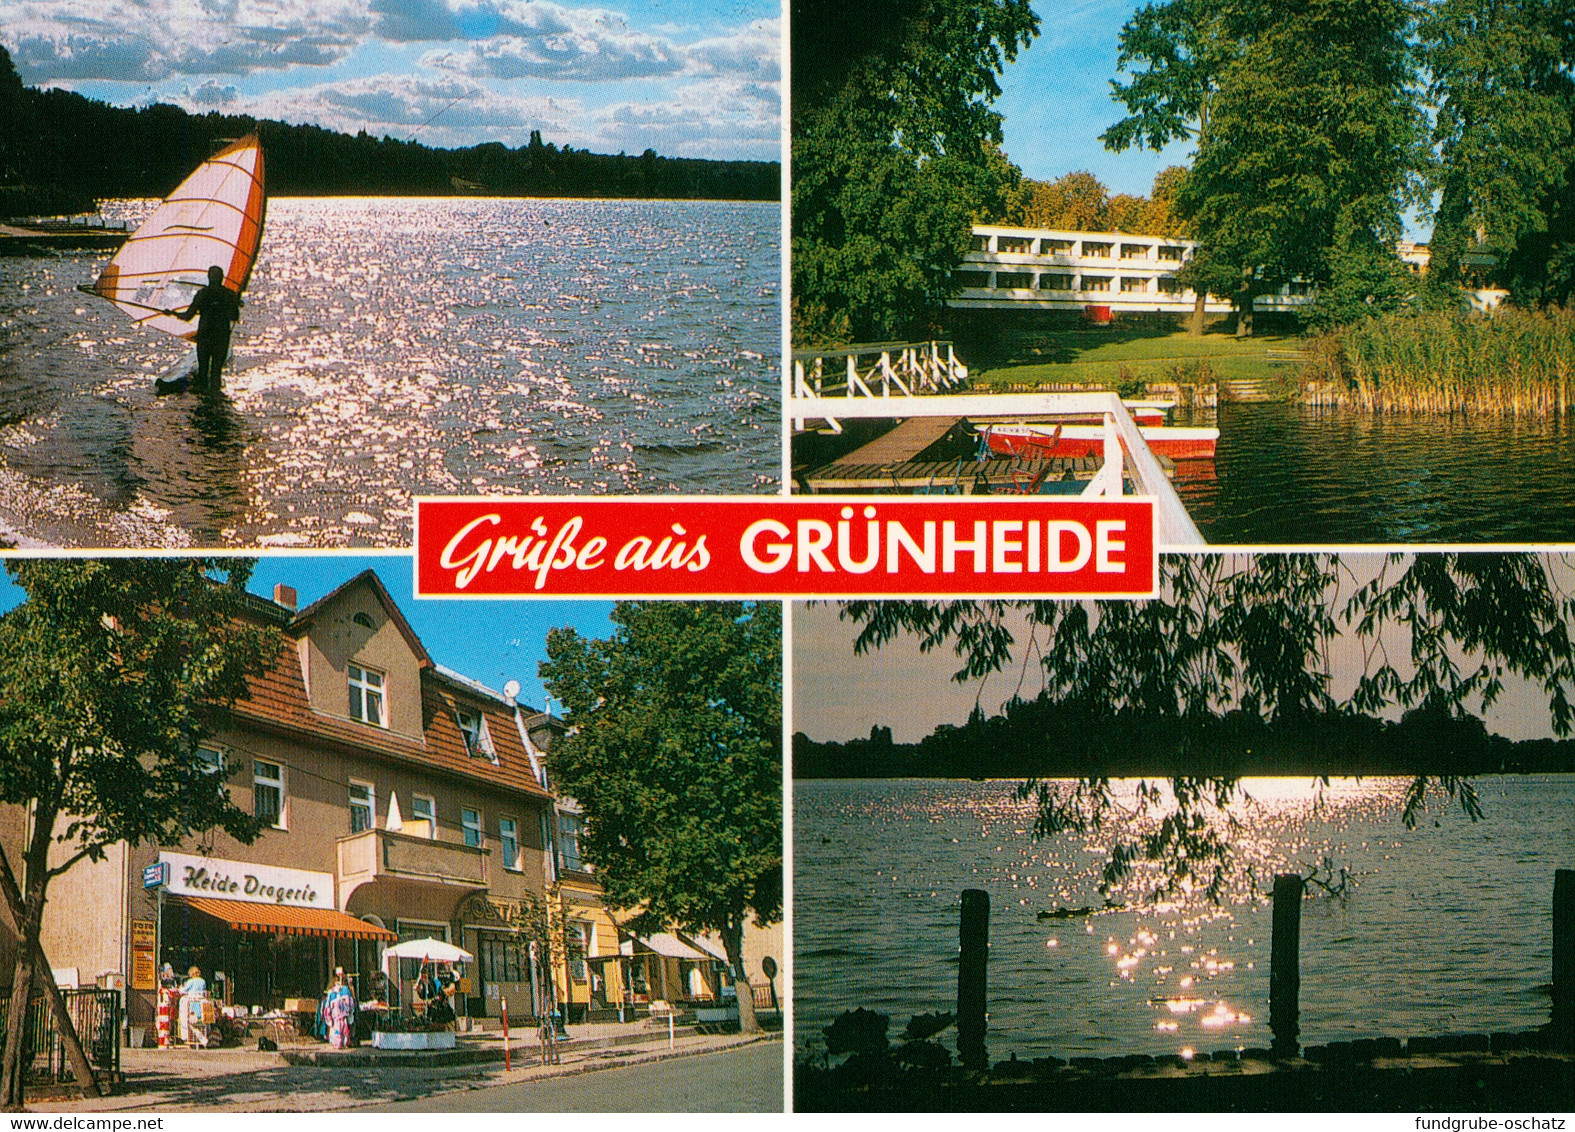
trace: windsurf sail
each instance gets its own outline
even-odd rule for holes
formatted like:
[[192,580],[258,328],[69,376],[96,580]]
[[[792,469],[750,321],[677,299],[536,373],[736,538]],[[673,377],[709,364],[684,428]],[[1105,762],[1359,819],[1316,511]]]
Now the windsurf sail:
[[93,285],[79,288],[113,302],[138,323],[187,340],[194,338],[197,326],[162,312],[184,310],[207,281],[210,265],[223,268],[225,286],[242,294],[251,276],[263,230],[266,207],[263,152],[257,135],[250,135],[235,142],[202,164],[175,189],[124,243]]

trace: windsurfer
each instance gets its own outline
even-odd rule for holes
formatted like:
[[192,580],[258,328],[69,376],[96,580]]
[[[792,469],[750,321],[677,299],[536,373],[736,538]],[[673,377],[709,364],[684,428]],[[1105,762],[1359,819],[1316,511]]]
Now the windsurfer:
[[168,312],[186,322],[198,316],[198,326],[196,334],[197,368],[192,382],[195,386],[217,389],[228,353],[232,323],[239,319],[242,302],[238,294],[224,286],[224,269],[216,264],[208,269],[208,285],[199,290],[185,312]]

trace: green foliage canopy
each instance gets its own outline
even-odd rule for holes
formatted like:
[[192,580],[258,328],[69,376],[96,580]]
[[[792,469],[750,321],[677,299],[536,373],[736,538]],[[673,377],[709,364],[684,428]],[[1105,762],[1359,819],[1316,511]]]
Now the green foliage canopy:
[[892,0],[801,0],[793,5],[792,246],[794,342],[805,345],[833,345],[929,333],[952,289],[951,274],[968,248],[972,221],[984,214],[999,214],[1019,174],[999,153],[1000,117],[989,105],[1000,92],[996,77],[1037,32],[1038,21],[1027,0],[931,0],[905,5]]

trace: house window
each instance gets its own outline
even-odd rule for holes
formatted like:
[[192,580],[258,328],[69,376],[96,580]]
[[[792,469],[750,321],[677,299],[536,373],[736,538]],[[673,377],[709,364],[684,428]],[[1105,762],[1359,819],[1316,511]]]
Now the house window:
[[1090,258],[1109,258],[1112,247],[1111,243],[1085,241],[1083,247],[1083,256]]
[[483,932],[478,937],[478,956],[481,978],[484,983],[527,983],[530,979],[528,944],[517,936],[507,936],[499,933]]
[[283,807],[284,787],[282,768],[280,764],[254,759],[254,818],[273,827],[281,829],[285,828]]
[[1033,244],[1032,238],[1000,236],[997,241],[997,249],[999,253],[1022,254],[1031,252]]
[[975,235],[971,237],[971,250],[977,252],[989,252],[989,236]]
[[1033,287],[1033,278],[1032,273],[1024,272],[1000,272],[995,275],[995,289],[1028,289]]
[[1162,275],[1157,280],[1158,288],[1161,293],[1168,294],[1177,294],[1181,293],[1183,289],[1174,275]]
[[1139,293],[1146,292],[1148,280],[1142,277],[1123,277],[1120,282],[1120,288],[1123,293]]
[[435,801],[432,797],[412,794],[411,807],[411,815],[412,821],[424,821],[426,825],[425,833],[420,835],[435,839],[436,833]]
[[1065,239],[1047,238],[1040,241],[1040,255],[1060,255],[1070,253],[1073,246],[1073,241]]
[[1039,275],[1039,290],[1046,290],[1069,291],[1073,289],[1073,276],[1062,273],[1047,273]]
[[1110,288],[1111,277],[1092,276],[1084,275],[1082,279],[1082,291],[1087,292],[1108,292]]
[[1134,244],[1121,244],[1120,257],[1127,260],[1148,258],[1151,250],[1150,246]]
[[351,664],[348,667],[350,714],[352,718],[381,727],[386,726],[384,708],[384,676],[380,673]]
[[459,727],[465,738],[467,753],[471,755],[496,759],[495,753],[484,716],[480,713],[460,706],[455,713]]
[[224,774],[223,756],[220,750],[209,748],[199,747],[195,754],[196,760],[200,769],[211,775],[220,776]]
[[499,835],[503,867],[509,871],[520,871],[519,857],[518,830],[516,820],[506,817],[499,817]]
[[581,821],[577,814],[563,813],[559,815],[559,854],[561,866],[565,869],[577,871],[585,871],[580,849]]
[[348,790],[350,817],[350,832],[354,834],[373,828],[375,815],[375,792],[372,784],[350,779]]
[[990,273],[979,271],[958,271],[953,274],[953,279],[956,285],[961,288],[988,288],[990,284]]
[[465,845],[473,847],[480,847],[482,843],[482,823],[479,811],[471,809],[462,809],[462,823]]
[[589,954],[592,943],[592,924],[582,921],[573,921],[569,926],[569,964],[571,979],[576,982],[585,982],[587,978],[587,967],[586,958]]

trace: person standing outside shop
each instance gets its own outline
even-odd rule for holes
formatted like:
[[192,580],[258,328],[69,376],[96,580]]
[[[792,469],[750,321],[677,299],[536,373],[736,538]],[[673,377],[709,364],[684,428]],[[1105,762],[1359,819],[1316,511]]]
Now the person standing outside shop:
[[197,292],[188,308],[182,312],[170,312],[185,322],[198,316],[198,326],[195,339],[197,354],[197,369],[191,383],[196,387],[217,390],[229,350],[231,327],[239,318],[242,303],[238,294],[224,286],[224,270],[216,264],[208,269],[209,283]]
[[207,1042],[207,1030],[200,1022],[193,1019],[193,1014],[201,1009],[201,1004],[207,999],[207,985],[198,966],[194,965],[189,968],[187,980],[180,987],[179,1011],[181,1040],[189,1044],[194,1042],[206,1048]]
[[348,984],[342,967],[337,967],[330,985],[325,994],[323,1008],[327,1031],[327,1039],[331,1047],[338,1049],[346,1048],[351,1044],[357,1007],[354,994]]

